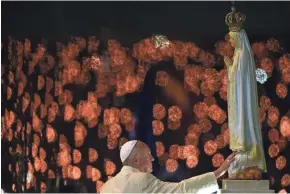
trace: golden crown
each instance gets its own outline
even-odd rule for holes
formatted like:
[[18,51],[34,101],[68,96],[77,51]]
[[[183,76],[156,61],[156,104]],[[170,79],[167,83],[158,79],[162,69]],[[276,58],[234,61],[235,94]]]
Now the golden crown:
[[225,20],[226,25],[228,26],[230,31],[237,32],[238,32],[242,29],[246,19],[246,15],[244,15],[244,14],[240,12],[236,12],[235,7],[232,7],[231,9],[232,11],[226,15]]

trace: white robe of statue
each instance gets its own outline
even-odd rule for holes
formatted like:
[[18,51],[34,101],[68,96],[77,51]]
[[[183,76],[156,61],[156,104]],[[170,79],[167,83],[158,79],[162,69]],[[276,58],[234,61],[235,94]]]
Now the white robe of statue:
[[259,120],[257,83],[255,73],[255,64],[252,51],[246,32],[242,30],[238,32],[230,32],[230,37],[235,40],[235,50],[233,58],[233,63],[228,68],[228,121],[230,132],[230,149],[234,151],[239,151],[234,161],[229,168],[229,174],[236,174],[243,171],[245,168],[252,167],[257,167],[266,173],[266,167],[263,144],[262,139],[262,135]]

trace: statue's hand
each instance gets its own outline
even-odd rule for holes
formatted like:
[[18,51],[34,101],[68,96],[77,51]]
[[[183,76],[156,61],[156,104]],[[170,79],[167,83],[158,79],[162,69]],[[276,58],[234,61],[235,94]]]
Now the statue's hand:
[[234,62],[227,56],[225,56],[224,59],[224,61],[227,67],[228,67]]

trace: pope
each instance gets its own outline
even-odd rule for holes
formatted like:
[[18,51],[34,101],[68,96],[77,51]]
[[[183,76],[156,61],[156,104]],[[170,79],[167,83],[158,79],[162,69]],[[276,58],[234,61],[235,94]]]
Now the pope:
[[125,143],[121,148],[120,152],[120,156],[123,166],[120,172],[115,176],[106,182],[101,189],[101,193],[211,193],[215,192],[219,189],[217,179],[225,173],[228,169],[230,165],[234,160],[236,153],[235,151],[229,156],[227,158],[217,170],[197,176],[186,179],[180,182],[175,183],[171,182],[165,182],[160,180],[151,174],[152,170],[152,162],[154,159],[152,155],[148,146],[144,143],[140,141],[136,140],[132,140]]

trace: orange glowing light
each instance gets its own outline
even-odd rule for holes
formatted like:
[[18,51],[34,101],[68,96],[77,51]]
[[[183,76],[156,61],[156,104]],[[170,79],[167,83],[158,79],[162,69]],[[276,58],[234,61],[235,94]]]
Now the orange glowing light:
[[85,138],[86,138],[87,134],[86,128],[84,126],[81,122],[77,121],[74,129],[74,138],[76,146],[78,147],[82,146],[83,143]]
[[19,82],[18,83],[18,87],[17,96],[19,97],[23,94],[24,90],[25,87],[23,82],[21,81]]
[[89,148],[89,155],[88,153],[89,157],[89,162],[91,163],[95,162],[98,158],[98,153],[95,149],[91,148]]
[[174,121],[168,120],[168,129],[172,130],[176,130],[180,128],[181,124],[181,120]]
[[99,121],[98,118],[94,118],[96,119],[89,120],[88,123],[88,128],[92,128],[96,127]]
[[43,77],[43,76],[40,75],[38,76],[37,89],[40,90],[44,87],[45,83],[45,81]]
[[47,163],[43,160],[42,159],[40,160],[41,170],[40,168],[41,173],[45,173],[47,170]]
[[109,125],[116,123],[119,123],[120,115],[120,110],[117,108],[113,107],[109,109],[109,113],[108,122]]
[[54,114],[57,114],[59,112],[59,108],[58,104],[54,101],[52,101],[51,106],[51,107],[54,111]]
[[160,136],[163,132],[164,131],[164,127],[163,123],[159,120],[154,120],[152,123],[153,130],[153,134],[156,136]]
[[262,69],[263,69],[268,73],[272,73],[273,69],[274,69],[274,65],[272,60],[266,57],[267,58],[263,58],[261,61],[261,65]]
[[186,166],[189,168],[195,168],[197,165],[199,161],[197,156],[196,155],[192,155],[188,157],[187,156],[186,162]]
[[212,155],[216,153],[217,149],[217,143],[215,141],[211,140],[210,140],[206,142],[204,146],[204,150],[206,154],[211,156]]
[[271,39],[267,40],[267,44],[266,45],[269,50],[273,52],[277,52],[281,49],[279,41],[273,38],[269,38]]
[[41,103],[41,99],[39,95],[35,93],[34,96],[34,102],[33,106],[34,104],[33,109],[35,110],[39,107]]
[[81,178],[81,171],[79,167],[75,166],[72,167],[71,177],[73,180],[77,180]]
[[115,123],[113,125],[112,123],[109,127],[109,134],[111,138],[116,139],[120,137],[122,132],[122,129],[120,125]]
[[177,160],[173,159],[168,159],[166,162],[166,168],[167,172],[172,173],[176,171],[178,167],[178,163]]
[[188,134],[193,134],[197,136],[199,136],[201,133],[201,126],[200,126],[197,124],[191,124],[188,128],[187,130]]
[[283,150],[287,147],[287,139],[285,137],[281,136],[280,136],[277,142],[281,152]]
[[153,107],[153,117],[158,120],[159,120],[163,119],[166,115],[166,111],[165,107],[161,104],[155,104]]
[[41,193],[45,193],[47,189],[47,187],[45,183],[41,181],[40,188]]
[[204,98],[203,102],[206,103],[209,108],[211,105],[217,104],[217,102],[214,96],[208,96]]
[[283,175],[283,177],[281,179],[281,185],[284,187],[286,187],[290,185],[290,175],[288,174],[287,174]]
[[96,192],[99,193],[100,193],[101,189],[104,184],[104,182],[100,181],[96,181]]
[[40,144],[40,137],[36,134],[34,134],[33,137],[33,141],[35,144],[35,145],[39,146]]
[[75,118],[75,111],[74,107],[70,104],[66,104],[65,107],[64,116],[64,120],[68,122],[70,122],[74,120]]
[[287,96],[288,92],[288,89],[286,85],[282,83],[278,83],[276,87],[276,93],[279,98],[283,99]]
[[82,159],[82,155],[80,151],[75,149],[73,151],[73,162],[74,164],[78,164],[81,160]]
[[43,119],[47,116],[47,109],[46,105],[42,104],[40,106],[40,118]]
[[226,145],[226,143],[225,143],[223,135],[217,135],[215,142],[216,142],[218,150],[219,149],[221,149],[225,147]]
[[101,174],[99,170],[96,168],[92,168],[91,171],[91,175],[92,181],[97,181],[101,178]]
[[36,172],[40,171],[41,167],[41,160],[37,157],[35,157],[34,160],[34,167]]
[[285,168],[286,164],[286,158],[283,156],[279,156],[276,160],[276,168],[280,170],[283,170]]
[[29,105],[30,101],[30,96],[26,91],[24,95],[22,98],[22,113],[24,113],[27,109]]
[[184,160],[186,159],[184,154],[184,150],[185,146],[179,146],[178,149],[177,154],[179,159]]
[[199,151],[197,147],[193,145],[188,145],[184,146],[183,154],[185,158],[187,158],[193,155],[199,156],[197,155],[199,155]]
[[158,71],[156,74],[156,79],[155,84],[159,86],[163,87],[167,86],[169,80],[169,76],[168,76],[167,72],[162,71]]
[[53,172],[50,168],[48,171],[48,178],[51,179],[55,179],[56,177],[54,171]]
[[57,158],[57,162],[58,166],[60,166],[64,167],[70,164],[71,162],[71,157],[69,151],[65,150],[63,151],[58,153]]
[[199,119],[198,125],[200,126],[202,133],[206,133],[210,131],[212,127],[212,125],[209,119],[201,119],[200,121]]
[[73,98],[72,92],[68,90],[64,90],[64,92],[59,95],[58,100],[58,101],[60,105],[69,104],[72,102]]
[[136,76],[127,76],[126,79],[125,86],[127,93],[132,93],[136,91],[137,91],[137,90],[139,86],[139,81]]
[[45,152],[44,148],[40,147],[39,152],[39,156],[41,160],[45,160],[46,156],[46,150]]
[[178,151],[179,145],[175,144],[171,146],[170,145],[169,152],[170,158],[174,159],[178,159]]
[[12,90],[8,85],[7,87],[7,100],[10,100],[12,96]]
[[115,165],[112,161],[108,160],[106,160],[105,163],[105,169],[106,175],[113,175],[114,174],[116,170],[116,166]]
[[33,113],[32,122],[32,128],[33,128],[35,132],[40,132],[42,130],[43,124],[42,122],[36,114],[37,113]]
[[267,111],[271,106],[271,101],[269,97],[265,96],[261,96],[260,100],[260,104],[259,102],[261,108],[265,111]]
[[159,157],[163,155],[165,151],[165,148],[162,142],[158,141],[157,143],[156,141],[156,151],[157,157]]
[[62,94],[63,92],[63,87],[61,82],[57,81],[55,81],[55,87],[54,96],[56,96],[56,97]]
[[120,115],[121,123],[123,124],[127,124],[131,122],[132,120],[132,113],[129,109],[125,108],[122,108],[121,111]]
[[272,144],[269,146],[268,153],[271,158],[277,157],[276,156],[279,154],[280,150],[280,149],[278,145],[276,144]]
[[269,129],[268,136],[268,137],[272,144],[273,143],[274,143],[278,141],[279,139],[279,135],[280,137],[279,132],[277,129],[273,128],[270,130]]
[[256,42],[252,44],[252,48],[253,52],[256,57],[260,58],[266,55],[267,54],[265,45],[263,44],[265,43],[260,42]]
[[57,134],[55,130],[51,125],[47,124],[46,130],[46,134],[47,142],[49,143],[53,143],[57,138]]
[[198,145],[199,139],[198,135],[195,134],[195,133],[191,133],[185,136],[185,145],[192,145],[196,146]]
[[216,153],[212,158],[212,163],[215,168],[221,167],[220,166],[224,161],[224,156],[222,154],[218,153]]
[[86,168],[86,178],[88,179],[92,179],[92,177],[93,167],[91,165],[87,165]]
[[206,103],[202,102],[198,102],[198,103],[194,105],[193,111],[198,118],[201,119],[206,118],[208,115],[208,105]]
[[271,106],[268,111],[268,119],[273,122],[278,122],[279,120],[280,112],[279,114],[279,109],[277,107]]
[[280,131],[283,137],[290,137],[290,118],[286,116],[283,116],[280,121]]
[[211,105],[208,110],[209,111],[208,114],[210,118],[216,122],[216,123],[221,124],[226,120],[227,116],[226,117],[226,112],[219,107],[218,105],[214,104],[215,105]]
[[168,113],[168,118],[169,120],[174,122],[175,121],[179,121],[182,117],[182,112],[179,107],[175,106],[173,106],[169,108]]
[[117,139],[113,138],[110,136],[108,136],[107,141],[107,147],[109,150],[113,150],[114,149],[117,147],[118,143]]

